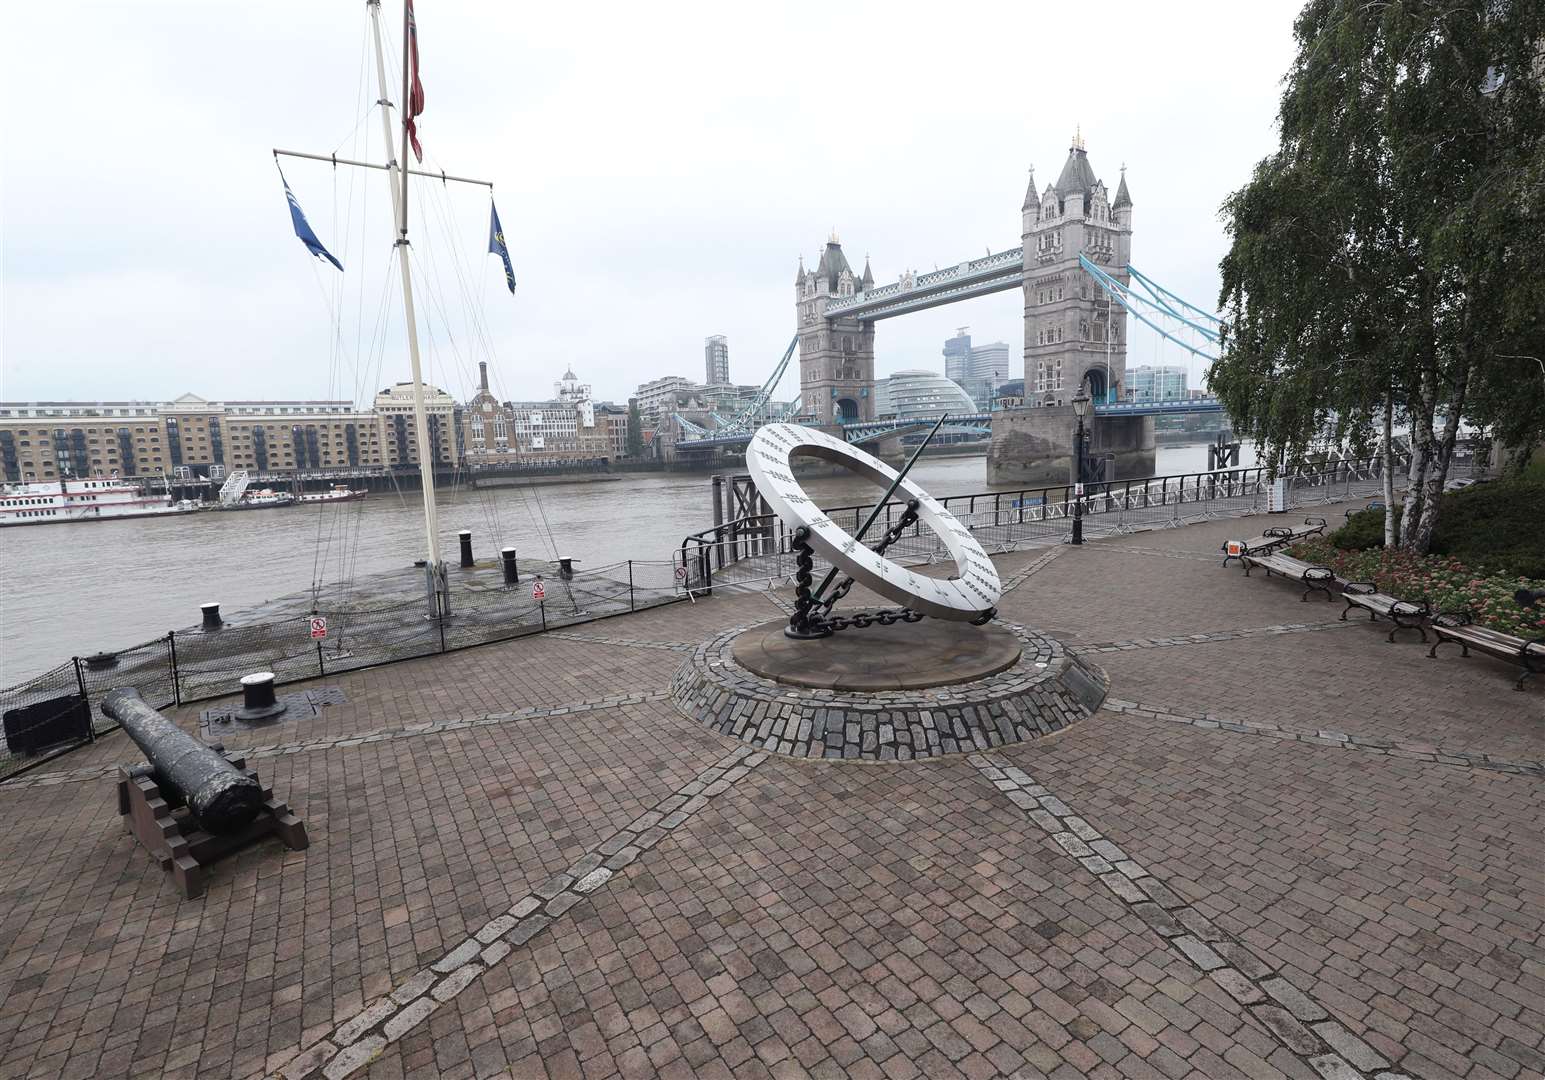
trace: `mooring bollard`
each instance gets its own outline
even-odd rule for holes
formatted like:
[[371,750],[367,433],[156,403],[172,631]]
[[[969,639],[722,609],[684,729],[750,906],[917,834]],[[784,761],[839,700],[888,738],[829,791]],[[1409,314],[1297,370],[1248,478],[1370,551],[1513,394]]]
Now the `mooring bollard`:
[[460,544],[460,567],[465,568],[470,568],[474,566],[472,547],[472,534],[470,530],[463,530],[458,533]]
[[517,553],[515,547],[507,547],[502,549],[500,554],[503,569],[504,583],[508,585],[519,584]]
[[240,681],[244,698],[243,707],[235,713],[239,719],[247,721],[269,718],[283,713],[287,706],[283,703],[277,701],[274,688],[275,676],[273,672],[257,672],[242,677]]
[[219,603],[215,602],[209,602],[200,605],[202,617],[201,629],[206,631],[219,630],[223,624],[220,614]]
[[567,581],[572,580],[574,575],[572,563],[576,560],[570,557],[559,557],[558,560],[561,579]]

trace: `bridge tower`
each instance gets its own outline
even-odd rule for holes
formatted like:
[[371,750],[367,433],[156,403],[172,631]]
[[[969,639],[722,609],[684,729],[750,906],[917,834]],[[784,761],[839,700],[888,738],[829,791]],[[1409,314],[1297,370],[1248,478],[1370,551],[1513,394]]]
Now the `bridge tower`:
[[1125,168],[1113,201],[1089,163],[1082,134],[1075,134],[1058,181],[1037,195],[1033,170],[1022,209],[1025,405],[1064,405],[1072,399],[1082,381],[1095,401],[1119,400],[1124,393],[1127,341],[1125,310],[1111,301],[1079,263],[1080,253],[1124,284],[1129,280],[1133,204],[1126,185]]
[[826,317],[827,303],[873,287],[874,281],[867,260],[862,277],[853,275],[834,230],[813,271],[806,271],[801,257],[795,284],[803,412],[814,415],[822,426],[848,420],[874,420],[874,322],[854,318]]

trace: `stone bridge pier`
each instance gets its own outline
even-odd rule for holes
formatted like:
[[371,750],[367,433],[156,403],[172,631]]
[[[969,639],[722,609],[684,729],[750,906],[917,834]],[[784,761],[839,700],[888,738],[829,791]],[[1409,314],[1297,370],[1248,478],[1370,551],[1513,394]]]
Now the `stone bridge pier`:
[[[991,439],[987,459],[987,479],[991,485],[1012,484],[1027,487],[1064,485],[1075,481],[1074,442],[1078,422],[1071,406],[1045,406],[998,411],[993,414]],[[1091,433],[1089,453],[1093,459],[1114,457],[1113,479],[1152,476],[1157,465],[1153,416],[1092,416],[1085,421]]]

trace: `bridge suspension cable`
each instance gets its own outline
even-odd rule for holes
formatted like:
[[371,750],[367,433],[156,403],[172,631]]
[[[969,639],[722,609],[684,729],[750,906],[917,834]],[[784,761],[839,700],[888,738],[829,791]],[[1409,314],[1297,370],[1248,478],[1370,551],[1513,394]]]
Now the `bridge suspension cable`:
[[1111,297],[1132,315],[1166,339],[1178,345],[1194,355],[1211,363],[1219,358],[1179,336],[1176,329],[1169,328],[1154,320],[1170,319],[1177,321],[1203,337],[1205,341],[1215,344],[1219,341],[1219,332],[1199,324],[1175,312],[1168,304],[1136,293],[1080,253],[1079,263]]
[[710,432],[697,428],[704,433],[699,437],[718,438],[741,434],[765,421],[768,403],[784,375],[797,346],[799,338],[796,333],[792,338],[783,356],[750,404],[731,419]]

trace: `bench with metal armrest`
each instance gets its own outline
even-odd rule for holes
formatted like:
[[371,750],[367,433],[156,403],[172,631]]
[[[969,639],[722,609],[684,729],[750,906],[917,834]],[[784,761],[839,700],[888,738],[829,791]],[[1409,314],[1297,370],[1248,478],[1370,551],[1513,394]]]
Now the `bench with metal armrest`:
[[1323,592],[1328,602],[1335,600],[1329,586],[1336,581],[1333,570],[1329,567],[1313,565],[1298,559],[1279,553],[1262,555],[1246,553],[1240,556],[1247,577],[1253,567],[1265,570],[1269,576],[1274,573],[1295,580],[1306,587],[1301,600],[1306,602],[1311,592]]
[[1306,517],[1304,526],[1276,526],[1265,529],[1261,535],[1250,539],[1226,541],[1220,548],[1224,555],[1223,565],[1226,567],[1231,559],[1241,559],[1247,554],[1268,554],[1290,544],[1322,532],[1326,526],[1325,518]]
[[1471,647],[1486,654],[1518,665],[1522,670],[1513,688],[1522,692],[1525,679],[1545,671],[1545,636],[1528,639],[1475,625],[1472,611],[1462,610],[1442,613],[1432,619],[1431,626],[1437,639],[1429,650],[1429,658],[1435,657],[1438,646],[1449,641],[1462,645],[1462,656],[1468,656]]
[[1401,629],[1417,629],[1424,644],[1428,639],[1421,622],[1431,615],[1431,608],[1425,600],[1419,603],[1404,600],[1378,592],[1374,582],[1346,582],[1343,587],[1343,597],[1348,605],[1341,615],[1341,621],[1346,621],[1347,616],[1354,607],[1370,611],[1370,621],[1375,621],[1380,617],[1388,618],[1394,625],[1386,639],[1392,643],[1396,632]]

